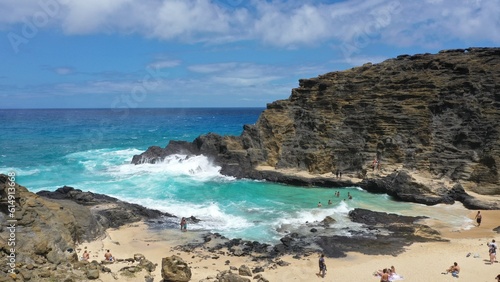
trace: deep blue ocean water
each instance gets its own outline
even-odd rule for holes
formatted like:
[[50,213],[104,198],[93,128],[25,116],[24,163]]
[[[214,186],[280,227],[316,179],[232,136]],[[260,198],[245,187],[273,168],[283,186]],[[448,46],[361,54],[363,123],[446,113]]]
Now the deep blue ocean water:
[[[42,190],[54,190],[65,185],[86,191],[104,194],[181,216],[194,216],[203,220],[198,224],[189,225],[189,229],[218,232],[226,236],[273,243],[283,236],[278,230],[285,226],[295,226],[307,222],[321,221],[327,216],[333,216],[337,221],[336,228],[339,234],[344,234],[344,227],[363,228],[348,221],[347,213],[355,207],[412,215],[426,215],[467,229],[471,223],[462,210],[455,206],[428,207],[421,205],[394,201],[386,195],[368,193],[356,187],[347,187],[335,190],[326,188],[303,188],[250,180],[239,180],[221,175],[218,167],[209,162],[207,158],[200,156],[184,160],[184,156],[171,156],[162,163],[137,165],[130,164],[133,155],[141,153],[154,144],[164,148],[170,140],[194,140],[197,136],[211,132],[223,135],[240,135],[244,124],[254,124],[264,109],[256,108],[238,108],[196,109],[122,109],[118,110],[98,109],[0,110],[0,173],[14,172],[18,183],[35,192]],[[343,201],[348,191],[354,196],[352,201]],[[333,196],[336,190],[342,192],[340,199]],[[323,202],[323,207],[317,208],[318,201]],[[333,205],[326,205],[329,199],[333,201]]]

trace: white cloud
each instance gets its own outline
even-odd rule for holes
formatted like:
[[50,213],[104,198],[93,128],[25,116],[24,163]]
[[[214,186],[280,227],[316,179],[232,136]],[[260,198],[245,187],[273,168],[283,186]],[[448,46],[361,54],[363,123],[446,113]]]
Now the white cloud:
[[[184,42],[207,42],[219,44],[230,41],[257,40],[269,45],[288,48],[327,43],[340,45],[345,44],[363,48],[372,43],[381,41],[399,46],[423,46],[455,40],[467,41],[482,40],[496,43],[500,43],[499,0],[438,0],[416,1],[390,0],[358,0],[326,2],[297,0],[251,1],[241,5],[232,6],[219,1],[201,0],[156,0],[144,1],[122,0],[46,0],[42,1],[20,0],[0,0],[0,28],[6,29],[13,24],[33,20],[34,16],[44,12],[49,14],[51,23],[40,27],[47,28],[58,24],[60,29],[69,34],[118,33],[136,33],[148,38],[157,38],[165,40],[180,40]],[[44,8],[41,3],[57,3],[52,9]]]
[[188,67],[188,69],[194,72],[201,73],[213,73],[228,70],[228,69],[232,69],[238,66],[238,63],[232,62],[228,63],[219,63],[213,64],[193,65]]
[[267,84],[285,77],[286,70],[277,67],[266,65],[260,65],[249,63],[228,62],[228,63],[209,64],[201,65],[194,65],[187,68],[194,72],[208,75],[207,78],[217,84],[246,87],[251,86],[257,86]]
[[174,67],[179,66],[181,62],[178,60],[158,60],[148,65],[148,67],[156,69],[170,68]]

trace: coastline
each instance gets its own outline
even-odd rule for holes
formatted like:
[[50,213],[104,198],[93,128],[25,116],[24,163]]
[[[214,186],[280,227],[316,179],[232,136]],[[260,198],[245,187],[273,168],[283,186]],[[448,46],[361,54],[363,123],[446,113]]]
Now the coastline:
[[[384,255],[366,255],[349,251],[344,258],[326,258],[328,269],[325,278],[317,277],[317,255],[304,256],[299,259],[293,258],[293,255],[286,255],[271,261],[265,260],[253,261],[251,256],[234,256],[224,251],[210,252],[206,246],[198,247],[193,250],[186,250],[178,247],[193,243],[203,242],[201,236],[204,232],[182,232],[176,229],[156,230],[150,229],[145,222],[134,223],[117,229],[108,229],[105,238],[82,244],[77,247],[79,257],[85,248],[91,251],[91,260],[101,261],[106,249],[110,249],[117,259],[133,258],[135,254],[139,253],[158,266],[151,274],[155,281],[161,281],[161,258],[177,255],[186,261],[191,268],[192,274],[191,281],[198,281],[215,276],[221,271],[245,265],[253,269],[259,266],[265,270],[259,273],[269,281],[305,281],[312,279],[319,281],[380,281],[372,274],[376,270],[394,265],[398,274],[404,277],[404,281],[450,281],[452,276],[440,274],[455,261],[461,266],[460,281],[494,281],[494,277],[500,272],[500,264],[489,265],[486,244],[499,235],[492,230],[500,224],[493,219],[500,218],[500,210],[484,210],[481,227],[474,227],[468,230],[456,230],[445,228],[438,222],[429,220],[425,223],[439,231],[444,239],[448,239],[448,242],[415,243],[405,248],[404,252],[398,256]],[[122,268],[134,264],[124,261],[106,265],[115,275]],[[134,277],[119,277],[119,281],[144,281],[144,275],[139,273]],[[111,273],[102,273],[99,278],[103,281],[117,281]],[[476,211],[470,211],[469,218],[474,219]],[[286,262],[282,267],[280,261]],[[476,253],[480,257],[473,257]]]

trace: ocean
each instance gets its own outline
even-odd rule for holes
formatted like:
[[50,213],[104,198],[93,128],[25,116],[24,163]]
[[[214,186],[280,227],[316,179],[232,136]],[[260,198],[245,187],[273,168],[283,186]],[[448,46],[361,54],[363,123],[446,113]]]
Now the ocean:
[[[329,215],[338,221],[332,228],[340,235],[350,236],[344,229],[348,226],[352,229],[364,228],[349,221],[348,212],[355,208],[360,208],[409,215],[424,215],[458,229],[467,229],[473,226],[461,204],[429,206],[396,201],[386,194],[371,194],[357,187],[346,187],[338,189],[296,187],[274,183],[229,177],[219,174],[220,169],[203,156],[187,158],[181,155],[171,156],[161,163],[136,165],[130,163],[133,155],[141,153],[153,145],[165,147],[170,140],[192,141],[199,135],[211,132],[223,135],[240,135],[245,124],[254,124],[264,108],[187,108],[183,109],[66,109],[0,110],[0,173],[14,172],[18,183],[33,192],[44,190],[54,190],[65,185],[86,191],[105,194],[127,201],[183,217],[193,216],[201,220],[198,224],[189,224],[189,230],[217,232],[229,238],[239,238],[268,243],[277,243],[285,231],[308,222],[320,221]],[[353,196],[353,200],[346,200],[348,191]],[[334,197],[334,191],[340,191],[341,197]],[[318,209],[317,202],[322,202],[323,206]],[[328,200],[332,200],[333,204],[327,205]],[[173,226],[173,221],[164,228]]]

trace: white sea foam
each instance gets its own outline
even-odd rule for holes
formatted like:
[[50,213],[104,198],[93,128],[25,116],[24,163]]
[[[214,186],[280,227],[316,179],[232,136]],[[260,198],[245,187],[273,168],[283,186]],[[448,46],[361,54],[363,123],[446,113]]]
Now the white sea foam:
[[7,173],[12,171],[16,173],[17,176],[26,176],[39,174],[42,170],[44,168],[28,169],[23,169],[12,167],[1,167],[0,169],[0,173],[4,173],[7,174]]
[[349,208],[347,204],[343,201],[338,204],[334,206],[328,206],[319,208],[309,209],[302,209],[296,212],[290,216],[285,217],[279,220],[280,225],[281,224],[298,226],[307,223],[317,222],[322,221],[325,217],[330,216],[336,218],[340,216],[345,216],[349,212]]
[[135,203],[175,215],[179,217],[189,217],[193,216],[198,219],[200,219],[200,222],[195,224],[190,224],[189,229],[198,230],[208,230],[218,232],[231,232],[231,230],[239,230],[251,227],[255,224],[242,217],[228,214],[224,212],[218,203],[213,202],[205,204],[194,204],[186,202],[181,202],[173,200],[163,200],[143,199],[139,200],[130,198],[122,198],[126,201]]
[[122,163],[126,162],[129,163],[134,155],[142,153],[142,151],[137,149],[123,149],[119,150],[109,149],[96,149],[90,150],[77,152],[66,155],[64,158],[69,160],[82,161],[93,161],[100,162],[107,161],[111,163]]
[[216,179],[222,181],[229,181],[234,180],[234,178],[221,175],[220,172],[221,167],[215,165],[206,157],[202,155],[197,156],[177,155],[178,154],[169,156],[162,161],[154,164],[145,163],[140,165],[128,164],[124,164],[116,166],[112,166],[108,167],[107,172],[111,175],[117,177],[117,176],[121,177],[133,175],[158,174],[166,174],[172,176],[186,176],[190,179],[202,182],[208,181]]

